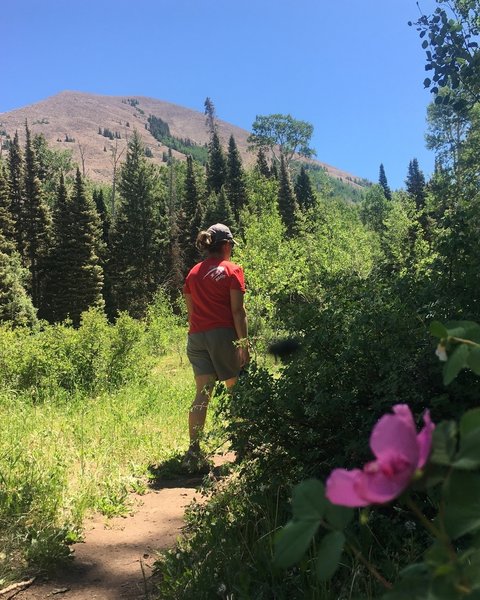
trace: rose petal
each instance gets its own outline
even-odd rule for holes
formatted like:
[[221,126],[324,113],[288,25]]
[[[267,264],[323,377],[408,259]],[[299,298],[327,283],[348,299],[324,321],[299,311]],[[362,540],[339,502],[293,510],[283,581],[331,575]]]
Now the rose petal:
[[370,502],[359,496],[356,490],[356,485],[359,479],[363,474],[361,470],[357,469],[350,471],[343,469],[335,469],[330,475],[326,483],[326,496],[332,504],[351,507],[359,507],[368,505]]
[[412,430],[416,431],[415,423],[410,407],[406,404],[397,404],[392,407],[393,413],[404,421],[406,425],[412,429]]
[[[369,468],[364,470],[361,477],[356,480],[356,490],[358,495],[366,500],[370,503],[381,504],[386,503],[400,495],[407,488],[416,467],[401,458],[404,457],[395,457],[392,463],[383,465],[378,461],[369,464]],[[376,469],[372,468],[375,464]],[[396,460],[400,461],[395,464]]]
[[423,416],[424,426],[420,432],[417,436],[417,443],[419,450],[419,456],[417,466],[419,468],[423,468],[427,461],[431,450],[432,440],[432,435],[435,428],[435,425],[432,423],[429,410],[426,410]]
[[417,443],[415,426],[412,418],[411,425],[404,416],[386,414],[382,417],[374,427],[370,439],[370,446],[377,459],[381,459],[384,454],[386,459],[392,454],[399,454],[406,458],[412,465],[416,466],[418,462],[418,456],[419,452]]

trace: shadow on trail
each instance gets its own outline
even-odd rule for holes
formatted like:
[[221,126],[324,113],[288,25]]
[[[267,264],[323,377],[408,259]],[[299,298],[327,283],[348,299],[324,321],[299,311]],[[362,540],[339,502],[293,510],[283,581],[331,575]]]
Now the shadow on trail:
[[153,575],[155,570],[154,565],[160,551],[174,547],[184,525],[184,510],[197,494],[196,489],[202,487],[206,489],[231,471],[235,454],[212,455],[212,465],[207,474],[189,475],[181,471],[181,456],[174,456],[167,461],[150,467],[150,493],[135,497],[135,510],[127,516],[108,519],[98,514],[87,520],[83,543],[77,543],[72,547],[74,560],[61,568],[47,580],[38,580],[30,588],[19,593],[15,598],[19,600],[50,600],[58,594],[67,600],[141,600],[155,597]]
[[158,464],[148,466],[149,476],[149,487],[154,490],[183,487],[190,488],[196,488],[205,483],[211,483],[220,479],[229,473],[232,464],[229,460],[225,461],[222,457],[216,457],[209,467],[205,468],[193,473],[189,471],[182,465],[183,455],[176,454],[163,462]]

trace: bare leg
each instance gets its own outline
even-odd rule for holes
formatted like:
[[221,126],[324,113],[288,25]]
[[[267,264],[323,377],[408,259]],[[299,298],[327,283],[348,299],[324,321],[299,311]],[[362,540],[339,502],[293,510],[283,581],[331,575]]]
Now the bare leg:
[[216,375],[211,374],[209,375],[200,375],[195,377],[196,389],[196,395],[191,407],[189,414],[189,423],[190,449],[199,449],[199,437],[204,428],[208,405],[216,379]]
[[234,386],[238,379],[238,377],[234,377],[224,381],[224,383],[228,390]]

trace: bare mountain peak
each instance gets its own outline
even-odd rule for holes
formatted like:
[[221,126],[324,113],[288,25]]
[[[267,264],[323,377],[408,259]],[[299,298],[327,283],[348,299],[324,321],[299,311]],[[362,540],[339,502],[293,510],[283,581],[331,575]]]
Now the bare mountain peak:
[[[168,150],[165,140],[153,137],[148,119],[152,116],[168,126],[168,135],[178,141],[174,143],[173,155],[183,159],[189,149],[201,157],[209,140],[204,113],[165,101],[149,97],[134,95],[117,96],[96,94],[73,90],[64,90],[39,102],[0,114],[0,131],[12,137],[17,129],[22,140],[26,119],[33,134],[42,133],[53,148],[72,150],[75,161],[80,164],[82,151],[86,174],[96,181],[110,182],[112,178],[112,150],[125,146],[134,129],[140,133],[149,159],[158,164],[162,163]],[[217,118],[219,133],[222,143],[226,146],[231,135],[234,136],[243,160],[248,165],[255,161],[255,156],[247,150],[248,131]],[[325,167],[332,176],[351,182],[355,180],[354,176],[322,163],[316,163]]]

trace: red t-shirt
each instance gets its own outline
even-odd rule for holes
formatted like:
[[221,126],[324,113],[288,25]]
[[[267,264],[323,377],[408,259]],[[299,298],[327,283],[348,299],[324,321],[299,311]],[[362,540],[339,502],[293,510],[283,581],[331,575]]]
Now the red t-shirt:
[[192,299],[193,311],[191,316],[189,333],[196,333],[222,327],[235,327],[230,302],[230,290],[234,289],[245,292],[244,273],[241,267],[229,261],[214,257],[206,259],[192,268],[186,278],[183,290],[184,294],[190,294]]

